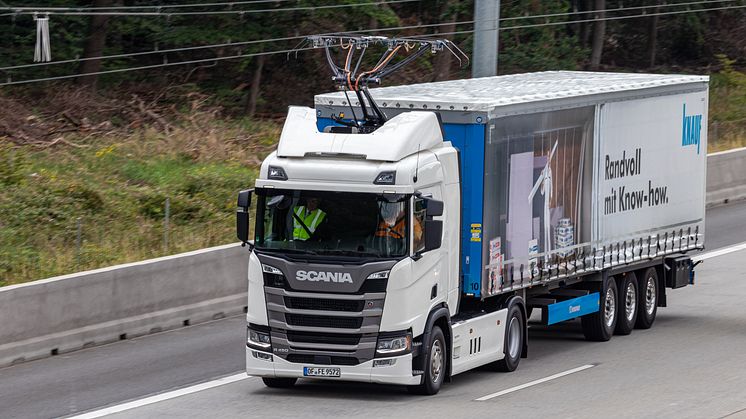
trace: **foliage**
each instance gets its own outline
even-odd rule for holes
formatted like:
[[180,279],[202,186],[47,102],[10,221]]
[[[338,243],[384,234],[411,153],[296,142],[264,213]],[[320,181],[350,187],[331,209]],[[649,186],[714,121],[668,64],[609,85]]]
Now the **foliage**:
[[[0,160],[14,163],[0,166],[0,284],[11,284],[34,279],[191,250],[233,241],[235,198],[237,191],[252,184],[257,170],[256,162],[272,148],[279,129],[277,123],[237,120],[223,121],[208,130],[184,125],[165,135],[146,127],[128,134],[98,138],[93,144],[72,136],[69,140],[85,146],[40,149],[30,146],[10,146],[0,141]],[[170,201],[169,249],[163,250],[164,204],[167,197]],[[78,222],[81,227],[81,247],[77,247]]]

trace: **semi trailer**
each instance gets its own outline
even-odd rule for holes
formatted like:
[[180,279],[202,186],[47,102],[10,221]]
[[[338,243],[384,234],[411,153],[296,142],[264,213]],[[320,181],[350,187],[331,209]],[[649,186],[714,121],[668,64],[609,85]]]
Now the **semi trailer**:
[[[498,371],[513,371],[529,353],[528,323],[551,325],[577,318],[587,340],[603,341],[653,326],[658,308],[667,306],[666,291],[695,283],[691,254],[704,248],[708,77],[557,71],[460,80],[373,89],[355,97],[343,92],[316,95],[314,108],[290,107],[277,149],[264,160],[253,188],[238,194],[237,235],[249,247],[246,372],[272,387],[290,387],[300,378],[357,381],[404,385],[417,394],[435,394],[444,382],[465,371],[484,365]],[[356,123],[368,108],[380,116],[373,128]]]

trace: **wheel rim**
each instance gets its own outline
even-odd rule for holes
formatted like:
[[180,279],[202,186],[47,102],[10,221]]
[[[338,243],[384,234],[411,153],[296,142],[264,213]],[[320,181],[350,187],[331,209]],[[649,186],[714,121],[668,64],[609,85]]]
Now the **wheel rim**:
[[604,312],[605,319],[605,323],[607,327],[611,327],[614,323],[616,306],[615,295],[613,288],[609,288],[606,293],[605,302],[605,314]]
[[625,297],[625,312],[627,321],[631,322],[634,317],[636,309],[636,292],[634,284],[630,282],[628,283]]
[[440,340],[434,340],[431,350],[431,376],[433,383],[438,382],[442,373],[443,359],[443,353],[442,346]]
[[646,283],[645,300],[645,306],[646,312],[648,316],[652,316],[656,306],[656,290],[655,281],[653,277],[648,278]]
[[520,345],[521,327],[520,322],[517,317],[512,317],[509,325],[508,340],[509,338],[508,347],[508,354],[511,359],[515,359],[518,357],[520,349]]

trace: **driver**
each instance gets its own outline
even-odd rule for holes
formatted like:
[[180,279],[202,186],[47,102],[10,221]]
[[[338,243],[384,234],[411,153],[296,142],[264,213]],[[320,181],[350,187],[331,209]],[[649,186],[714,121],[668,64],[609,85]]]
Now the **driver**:
[[305,206],[297,206],[294,211],[293,222],[293,240],[305,241],[310,238],[324,219],[327,214],[319,208],[322,199],[315,197],[307,197]]

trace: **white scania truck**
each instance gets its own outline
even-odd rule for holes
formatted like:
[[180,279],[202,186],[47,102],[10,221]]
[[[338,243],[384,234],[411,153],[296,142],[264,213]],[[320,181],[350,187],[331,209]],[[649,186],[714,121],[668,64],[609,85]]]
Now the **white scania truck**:
[[[239,193],[238,237],[249,246],[246,370],[272,387],[291,387],[299,377],[406,385],[416,393],[433,394],[452,376],[488,363],[501,371],[513,371],[528,353],[527,318],[540,310],[542,324],[549,325],[579,317],[587,340],[602,341],[653,325],[658,307],[666,307],[666,289],[686,286],[695,280],[690,252],[704,248],[708,77],[692,76],[571,72],[557,71],[371,89],[356,101],[343,91],[315,96],[315,108],[290,107],[277,150],[265,159],[253,189]],[[372,127],[357,122],[367,111],[379,118]],[[249,236],[249,208],[255,208],[253,235]]]

